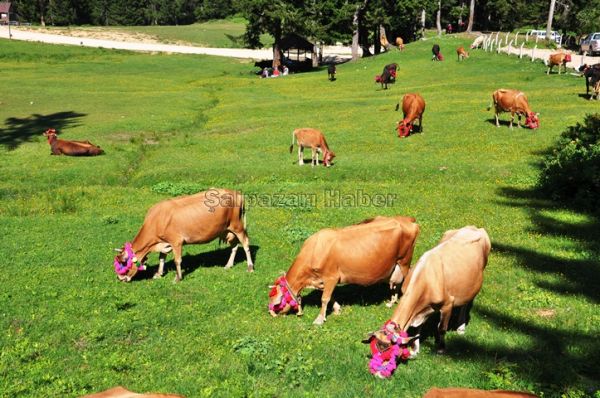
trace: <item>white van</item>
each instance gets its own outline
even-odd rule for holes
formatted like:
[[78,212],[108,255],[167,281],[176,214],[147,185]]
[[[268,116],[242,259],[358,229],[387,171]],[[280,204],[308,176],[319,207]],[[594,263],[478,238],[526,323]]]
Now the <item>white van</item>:
[[[535,36],[539,37],[542,40],[546,39],[546,30],[529,30],[527,33],[535,39]],[[557,43],[561,43],[561,36],[559,33],[555,31],[551,31],[551,39]]]

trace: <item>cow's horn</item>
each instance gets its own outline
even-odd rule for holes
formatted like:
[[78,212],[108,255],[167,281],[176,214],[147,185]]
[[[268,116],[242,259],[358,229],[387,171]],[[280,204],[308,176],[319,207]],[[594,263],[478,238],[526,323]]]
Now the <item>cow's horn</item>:
[[120,248],[114,248],[113,250],[117,252],[121,252],[123,250]]

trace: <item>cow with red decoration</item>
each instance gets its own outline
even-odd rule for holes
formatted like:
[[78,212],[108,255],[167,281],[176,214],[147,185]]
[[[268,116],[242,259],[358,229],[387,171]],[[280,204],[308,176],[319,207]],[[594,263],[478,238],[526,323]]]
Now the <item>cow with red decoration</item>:
[[[466,317],[466,306],[473,300],[480,290],[483,282],[483,273],[486,266],[491,247],[489,236],[484,229],[468,226],[460,229],[447,231],[437,246],[423,254],[407,276],[403,286],[403,295],[391,318],[379,332],[371,333],[367,341],[373,346],[373,339],[376,339],[374,356],[376,363],[378,357],[395,345],[403,352],[407,349],[411,358],[419,352],[419,337],[414,335],[414,350],[407,347],[410,340],[407,335],[409,327],[419,328],[434,311],[440,311],[440,320],[436,335],[439,354],[445,351],[444,336],[448,327],[450,316],[454,307],[461,307],[463,322]],[[395,364],[387,363],[385,369],[393,368]],[[459,328],[463,333],[465,328],[464,322]],[[396,361],[395,357],[389,356],[388,361]],[[377,375],[383,377],[388,377],[386,372]]]
[[[302,312],[300,292],[305,288],[313,288],[322,290],[321,309],[313,324],[322,325],[326,320],[326,310],[334,289],[338,283],[355,284],[365,286],[387,281],[394,292],[392,303],[397,299],[396,287],[400,287],[404,277],[408,274],[416,240],[420,229],[414,218],[401,216],[391,217],[379,216],[344,228],[332,229],[328,228],[319,231],[307,239],[287,273],[277,279],[269,294],[269,313],[274,317],[294,310],[301,316]],[[339,312],[339,306],[335,302],[334,307],[335,313]]]
[[[397,125],[398,136],[402,138],[409,136],[413,130],[414,121],[419,120],[419,132],[423,132],[422,125],[422,119],[425,108],[425,102],[422,96],[417,93],[409,93],[404,96],[402,102],[403,120],[398,122]],[[396,111],[400,108],[399,102],[396,106]]]
[[[526,116],[525,124],[531,129],[535,129],[539,127],[539,113],[534,113],[529,106],[527,97],[522,91],[509,89],[499,89],[494,92],[492,96],[493,103],[495,110],[495,114],[496,126],[499,127],[499,123],[498,114],[502,112],[510,112],[511,114],[510,128],[512,129],[515,113],[518,117],[517,125],[521,128],[520,121],[522,116]],[[487,109],[490,110],[493,104],[490,104]]]
[[554,66],[558,66],[558,74],[560,75],[561,71],[561,67],[563,67],[566,74],[567,67],[566,66],[567,62],[571,62],[571,55],[563,52],[558,52],[560,53],[555,53],[550,55],[546,63],[548,67],[547,74],[550,74]]
[[397,71],[398,65],[397,63],[393,63],[385,66],[381,75],[377,75],[375,78],[375,83],[381,83],[382,89],[388,89],[387,85],[395,83],[397,75]]

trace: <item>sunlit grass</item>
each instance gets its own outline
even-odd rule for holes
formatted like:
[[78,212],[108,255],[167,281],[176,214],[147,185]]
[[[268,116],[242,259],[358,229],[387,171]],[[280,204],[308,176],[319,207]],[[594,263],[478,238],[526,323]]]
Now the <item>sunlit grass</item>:
[[[530,390],[550,396],[583,396],[598,388],[598,294],[594,279],[599,257],[597,220],[535,196],[539,158],[565,128],[597,109],[597,104],[579,97],[584,81],[573,76],[546,76],[542,63],[476,51],[463,63],[456,62],[454,49],[470,40],[445,37],[411,44],[406,49],[338,66],[337,82],[328,82],[325,70],[273,79],[257,79],[251,63],[202,56],[152,55],[2,41],[0,48],[2,96],[0,102],[0,191],[0,254],[6,263],[0,278],[0,397],[71,397],[121,384],[135,390],[175,392],[189,396],[419,396],[433,385]],[[324,227],[343,226],[377,214],[414,215],[423,229],[416,246],[416,257],[435,245],[445,230],[471,224],[487,228],[494,247],[466,336],[448,333],[448,356],[436,356],[431,337],[425,340],[420,358],[400,367],[391,381],[376,380],[367,372],[367,348],[359,340],[390,317],[392,311],[383,305],[388,288],[339,287],[334,293],[343,308],[341,317],[330,315],[322,329],[311,324],[319,309],[320,295],[307,294],[306,316],[272,319],[266,311],[268,285],[289,266],[305,237]],[[256,273],[247,275],[243,262],[225,272],[226,250],[212,257],[218,243],[185,248],[183,282],[172,285],[173,271],[161,280],[140,279],[128,284],[118,284],[111,268],[113,248],[134,237],[149,206],[176,193],[213,186],[231,187],[250,194],[310,194],[316,198],[314,206],[301,207],[289,202],[268,206],[250,205],[248,217],[250,239],[256,253]],[[485,111],[495,88],[521,88],[542,117],[540,130],[495,128],[492,112]],[[288,149],[294,127],[322,128],[337,157],[333,168],[298,166]],[[419,91],[427,102],[423,133],[399,140],[393,128],[402,115],[393,108],[405,92]],[[67,139],[88,139],[106,149],[105,156],[83,159],[53,156],[40,133],[53,126]],[[386,207],[330,205],[325,198],[332,189],[345,195],[394,195]],[[385,92],[372,79],[389,62],[399,62],[398,82]],[[432,42],[440,43],[446,62],[430,62]],[[150,257],[151,273],[158,258]]]

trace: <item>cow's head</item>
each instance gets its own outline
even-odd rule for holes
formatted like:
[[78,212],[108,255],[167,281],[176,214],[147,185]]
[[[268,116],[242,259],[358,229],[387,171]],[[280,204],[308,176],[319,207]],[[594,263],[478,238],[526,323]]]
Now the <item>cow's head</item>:
[[56,139],[56,130],[52,128],[48,129],[42,134],[47,138],[49,142],[54,139]]
[[125,282],[130,282],[139,270],[145,270],[145,266],[144,264],[146,257],[139,261],[132,248],[131,243],[127,242],[122,249],[116,249],[118,252],[114,259],[114,269],[119,280]]
[[413,129],[413,125],[406,119],[403,120],[398,122],[397,125],[398,136],[401,137],[405,137],[409,136]]
[[276,280],[274,285],[270,286],[268,311],[274,318],[280,314],[286,314],[292,310],[297,311],[297,315],[302,315],[302,312],[300,304],[300,299],[295,297],[291,291],[284,274],[278,278]]
[[535,129],[539,127],[540,126],[539,117],[539,113],[530,112],[527,115],[525,123],[531,129]]
[[330,167],[332,163],[332,161],[335,157],[336,156],[334,152],[328,150],[324,152],[323,159],[323,165],[327,167]]
[[399,329],[397,324],[389,319],[380,330],[368,334],[367,338],[361,342],[369,344],[372,356],[369,365],[370,372],[374,375],[383,378],[390,377],[396,368],[396,364],[398,360],[405,361],[416,356],[418,349],[415,349],[415,345],[414,340],[418,339],[419,335],[411,337],[404,331]]

